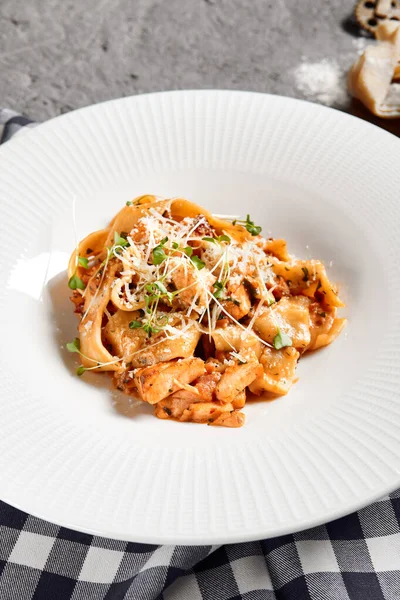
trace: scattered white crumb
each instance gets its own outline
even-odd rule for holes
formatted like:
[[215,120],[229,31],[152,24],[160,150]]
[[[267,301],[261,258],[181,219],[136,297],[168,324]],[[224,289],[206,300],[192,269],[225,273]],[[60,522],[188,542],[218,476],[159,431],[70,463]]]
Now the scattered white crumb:
[[325,58],[317,62],[309,62],[306,58],[291,71],[293,75],[297,89],[300,92],[309,100],[321,103],[330,106],[345,104],[348,97],[346,86],[346,74],[340,67],[337,61]]
[[93,322],[94,321],[90,320],[86,322],[83,327],[86,332],[90,329],[93,323]]
[[372,41],[364,37],[360,37],[358,38],[354,38],[352,39],[352,43],[358,55],[362,55],[366,48],[371,42]]

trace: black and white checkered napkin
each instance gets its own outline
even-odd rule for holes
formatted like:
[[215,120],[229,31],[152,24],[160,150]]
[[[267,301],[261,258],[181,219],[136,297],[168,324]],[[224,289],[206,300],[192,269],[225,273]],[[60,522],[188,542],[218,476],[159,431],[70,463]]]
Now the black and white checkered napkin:
[[[0,600],[400,600],[400,490],[359,512],[319,527],[296,534],[255,542],[212,547],[157,546],[123,542],[80,533],[40,520],[0,502]],[[12,112],[0,109],[0,141],[4,142],[27,125],[33,125],[29,120]]]

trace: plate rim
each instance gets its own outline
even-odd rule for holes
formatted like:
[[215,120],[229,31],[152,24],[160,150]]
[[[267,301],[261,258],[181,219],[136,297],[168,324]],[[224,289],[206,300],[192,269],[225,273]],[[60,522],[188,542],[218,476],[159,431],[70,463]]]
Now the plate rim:
[[[34,136],[41,131],[52,127],[54,122],[70,119],[72,115],[88,112],[99,106],[112,105],[117,103],[134,101],[140,98],[169,95],[200,94],[254,95],[266,98],[280,98],[286,102],[300,103],[315,107],[319,110],[333,112],[343,120],[356,120],[365,128],[372,128],[385,136],[389,136],[393,139],[398,139],[395,135],[379,127],[360,118],[330,107],[299,99],[260,92],[242,90],[216,89],[187,89],[152,92],[112,99],[79,108],[71,112],[56,116],[43,122],[28,130],[22,135],[17,135],[0,147],[0,157],[4,155],[11,149],[23,144],[28,136]],[[323,516],[311,517],[302,521],[294,528],[283,524],[274,528],[268,527],[267,531],[261,531],[257,534],[245,532],[241,535],[228,533],[224,536],[213,535],[211,544],[218,544],[244,542],[275,537],[300,531],[328,522],[349,514],[378,500],[400,486],[400,472],[398,477],[394,477],[392,482],[381,487],[377,490],[372,490],[370,494],[362,500],[356,500],[346,503],[346,509],[334,506],[329,512],[326,508]],[[115,532],[105,532],[73,523],[69,524],[62,519],[58,520],[51,519],[53,523],[78,531],[109,538],[140,543],[159,544],[166,544],[171,543],[183,545],[199,544],[199,538],[191,536],[174,536],[174,542],[168,535],[159,537],[143,535],[135,536],[119,534]],[[2,490],[1,499],[5,502],[24,512],[28,511],[17,503],[8,500],[6,493]],[[48,518],[39,511],[32,511],[28,513],[41,519],[48,520]],[[207,540],[201,543],[207,544]]]

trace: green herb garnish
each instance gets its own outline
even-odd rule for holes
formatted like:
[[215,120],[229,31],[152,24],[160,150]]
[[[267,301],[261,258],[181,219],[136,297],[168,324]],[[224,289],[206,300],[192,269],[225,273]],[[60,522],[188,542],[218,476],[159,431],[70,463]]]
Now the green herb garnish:
[[193,253],[193,248],[189,246],[188,246],[184,248],[183,251],[188,257],[191,257]]
[[153,261],[154,265],[160,265],[167,257],[164,248],[165,245],[168,240],[167,236],[160,241],[159,245],[154,248],[152,252],[153,256]]
[[222,296],[223,291],[225,286],[224,285],[222,282],[218,281],[216,281],[213,285],[213,286],[215,289],[215,291],[213,293],[214,297],[218,299],[220,299]]
[[246,221],[242,220],[237,220],[237,219],[232,222],[233,225],[236,225],[236,223],[243,223],[246,229],[252,236],[256,236],[259,235],[262,230],[262,226],[256,226],[252,220],[251,221],[250,216],[251,215],[247,214],[246,219]]
[[231,238],[230,240],[229,236],[222,234],[224,235],[217,236],[216,238],[212,237],[203,237],[202,240],[205,241],[210,242],[215,244],[223,242],[231,243]]
[[129,324],[129,328],[132,329],[142,328],[142,323],[140,321],[132,320]]
[[88,267],[88,258],[80,256],[78,256],[78,264],[84,268],[87,269]]
[[123,236],[121,232],[121,236],[118,232],[115,231],[114,234],[114,247],[116,246],[120,246],[124,247],[128,245],[128,240],[124,237]]
[[151,334],[156,334],[160,332],[162,330],[159,328],[155,327],[149,323],[145,323],[147,324],[143,325],[143,330],[147,333],[149,338],[153,335]]
[[227,297],[226,300],[227,301],[231,302],[237,306],[240,306],[240,301],[237,300],[231,297]]
[[281,348],[292,346],[292,339],[278,328],[278,332],[274,338],[273,343],[275,349],[278,350],[283,349]]
[[205,266],[205,262],[201,260],[198,256],[194,255],[191,258],[191,260],[198,270],[200,270],[204,268]]
[[86,286],[85,285],[81,278],[75,273],[74,273],[69,280],[68,283],[69,288],[73,290],[79,289],[84,290]]
[[80,340],[79,338],[75,338],[72,342],[67,343],[66,346],[67,350],[72,353],[76,352],[79,353],[80,351]]
[[83,374],[87,369],[82,365],[80,365],[76,371],[76,373],[78,376],[82,376]]
[[134,203],[131,201],[127,201],[126,204],[126,206],[130,206]]

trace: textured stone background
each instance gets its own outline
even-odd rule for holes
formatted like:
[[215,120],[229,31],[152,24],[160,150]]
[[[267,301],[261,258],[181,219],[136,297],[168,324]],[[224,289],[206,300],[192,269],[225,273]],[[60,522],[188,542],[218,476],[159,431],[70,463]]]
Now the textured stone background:
[[352,12],[354,4],[347,0],[65,0],[0,0],[0,106],[12,108],[40,120],[86,105],[112,98],[157,90],[191,88],[224,88],[256,90],[304,98],[345,109],[350,106],[345,89],[345,73],[357,55],[365,47],[366,39],[353,36],[343,24]]

